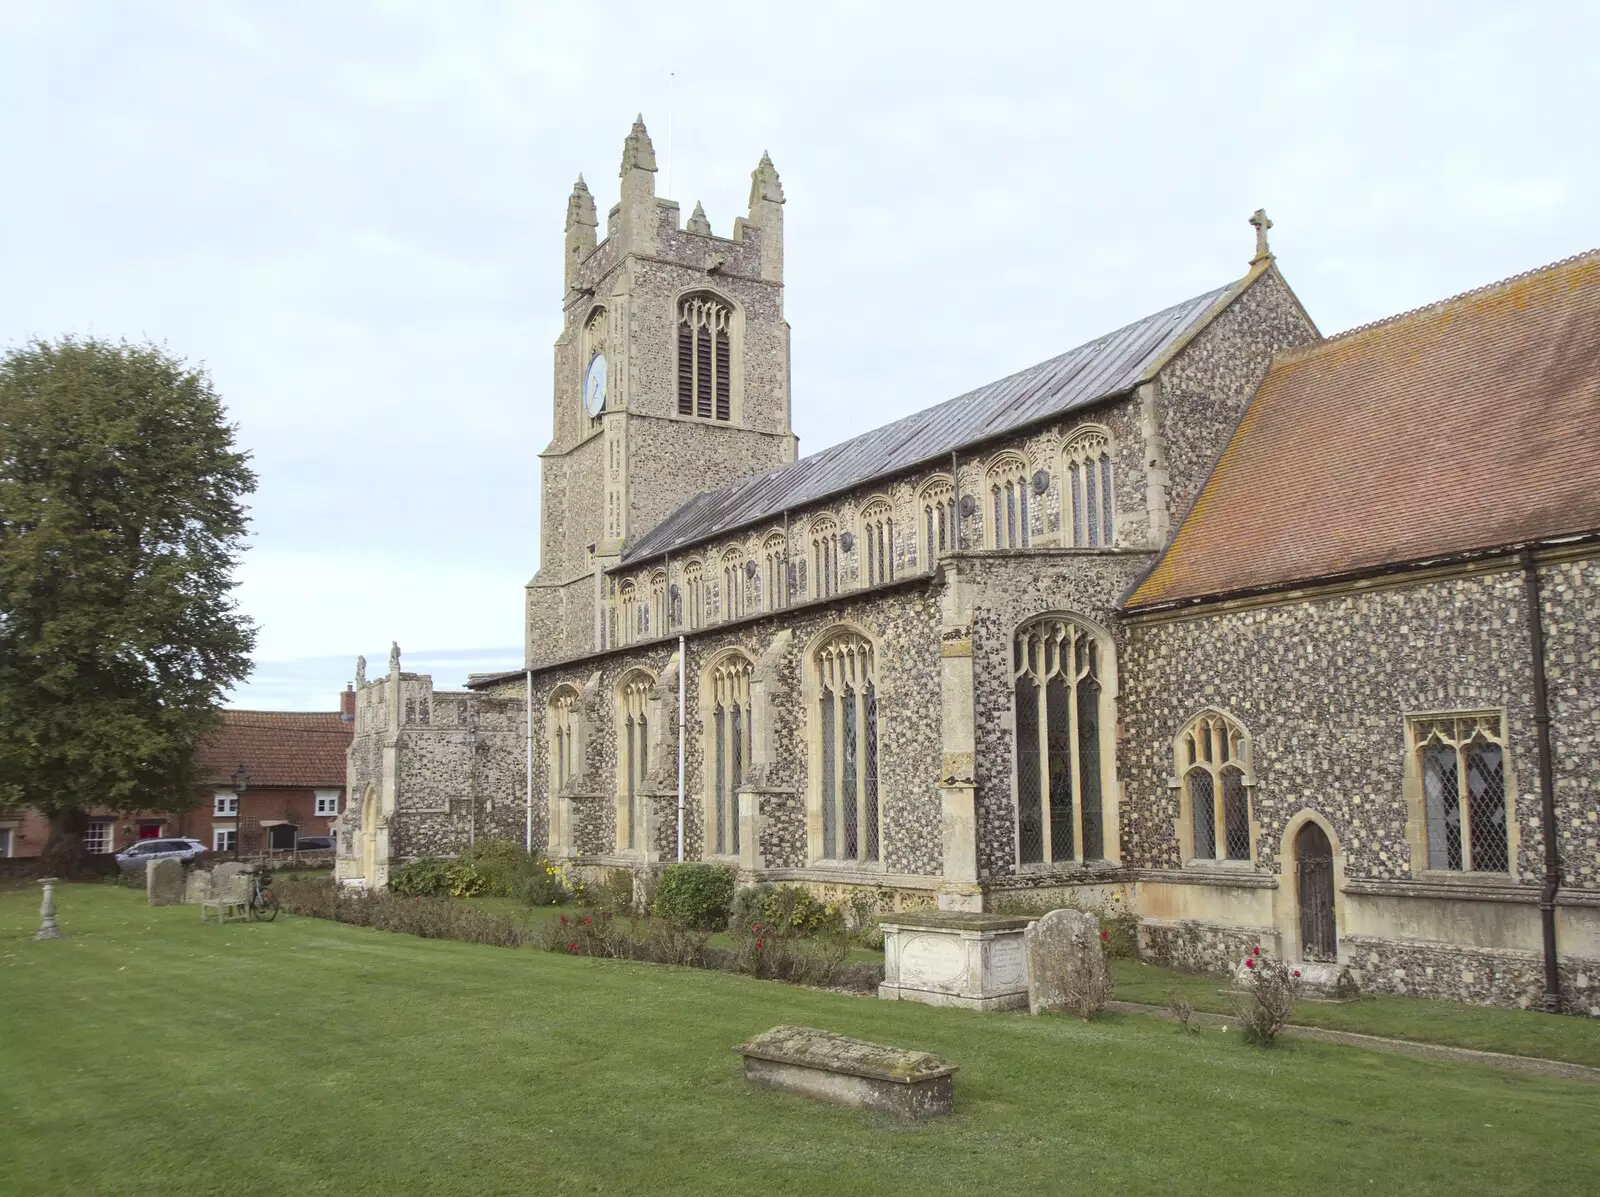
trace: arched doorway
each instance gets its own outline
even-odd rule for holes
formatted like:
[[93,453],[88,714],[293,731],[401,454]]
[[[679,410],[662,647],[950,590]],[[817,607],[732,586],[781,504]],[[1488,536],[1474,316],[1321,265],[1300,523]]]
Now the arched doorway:
[[379,814],[379,797],[377,787],[369,784],[364,796],[361,814],[361,847],[362,875],[369,889],[375,885],[377,861],[377,825]]
[[1335,918],[1333,852],[1326,832],[1316,822],[1307,822],[1295,837],[1298,907],[1302,958],[1311,961],[1337,961],[1337,931]]

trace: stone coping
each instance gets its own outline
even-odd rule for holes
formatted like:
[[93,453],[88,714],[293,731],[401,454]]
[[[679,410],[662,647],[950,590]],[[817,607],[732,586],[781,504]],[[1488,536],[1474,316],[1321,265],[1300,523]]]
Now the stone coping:
[[747,1057],[889,1082],[909,1084],[952,1075],[958,1068],[930,1053],[894,1048],[851,1038],[829,1031],[781,1024],[732,1049]]
[[1030,923],[1037,921],[1037,916],[1015,916],[963,911],[910,911],[881,917],[879,923],[881,927],[926,930],[991,932],[1024,930]]

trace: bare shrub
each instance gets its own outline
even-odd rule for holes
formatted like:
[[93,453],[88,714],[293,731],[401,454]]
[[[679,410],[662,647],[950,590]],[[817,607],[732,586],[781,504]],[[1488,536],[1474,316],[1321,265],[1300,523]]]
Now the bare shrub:
[[1246,1037],[1263,1046],[1270,1046],[1290,1021],[1302,987],[1300,972],[1285,962],[1271,959],[1256,946],[1244,963],[1244,976],[1230,995],[1236,1013],[1245,1030]]
[[1180,990],[1173,988],[1168,991],[1167,996],[1168,1009],[1186,1032],[1198,1033],[1198,1028],[1191,1024],[1194,1011],[1192,1003],[1184,996]]

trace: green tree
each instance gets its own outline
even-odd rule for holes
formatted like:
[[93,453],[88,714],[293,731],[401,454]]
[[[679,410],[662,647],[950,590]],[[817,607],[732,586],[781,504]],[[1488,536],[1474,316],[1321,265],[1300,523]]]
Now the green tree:
[[69,876],[85,865],[82,839],[89,809],[182,810],[196,803],[195,744],[219,719],[222,692],[247,675],[255,632],[230,597],[247,527],[244,499],[256,482],[207,376],[155,347],[67,338],[56,342],[33,341],[0,357],[0,803],[34,806],[51,820],[43,867]]

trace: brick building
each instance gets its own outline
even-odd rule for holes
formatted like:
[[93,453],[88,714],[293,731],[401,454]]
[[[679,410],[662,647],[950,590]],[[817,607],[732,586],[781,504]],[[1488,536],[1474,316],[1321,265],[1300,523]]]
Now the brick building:
[[[91,811],[86,843],[92,854],[114,853],[143,838],[194,837],[216,851],[249,853],[292,850],[301,836],[332,836],[333,822],[343,810],[347,750],[353,733],[354,691],[341,695],[341,711],[295,712],[224,711],[222,727],[202,741],[196,753],[203,784],[197,804],[187,811],[123,814],[101,809]],[[32,810],[0,811],[0,856],[38,856],[43,850],[48,834],[48,821]]]
[[564,325],[555,347],[554,438],[544,451],[541,568],[527,589],[525,666],[441,695],[392,655],[386,676],[358,681],[341,874],[382,885],[392,861],[458,851],[478,835],[516,836],[582,868],[648,870],[678,855],[728,863],[746,880],[798,881],[830,895],[866,891],[885,904],[981,909],[1009,897],[1118,903],[1138,914],[1149,955],[1220,970],[1255,942],[1370,989],[1500,1002],[1540,1000],[1557,988],[1570,1008],[1600,1010],[1600,913],[1596,717],[1600,700],[1600,254],[1591,253],[1371,327],[1324,339],[1276,264],[1262,212],[1247,273],[1027,369],[811,456],[794,457],[782,272],[783,190],[768,157],[753,171],[749,210],[726,239],[654,192],[654,156],[641,124],[624,144],[621,197],[599,242],[592,198],[580,179],[567,210]]

